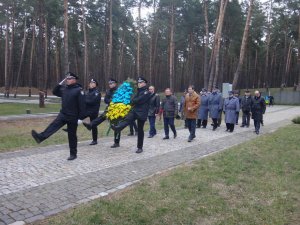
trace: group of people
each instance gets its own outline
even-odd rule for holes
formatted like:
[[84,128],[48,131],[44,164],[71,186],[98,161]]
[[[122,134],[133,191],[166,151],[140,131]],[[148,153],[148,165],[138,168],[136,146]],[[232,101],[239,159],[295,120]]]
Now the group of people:
[[[255,131],[258,135],[263,113],[265,112],[265,101],[258,91],[255,92],[255,96],[251,98],[249,90],[245,92],[245,96],[241,98],[234,96],[234,92],[229,92],[229,96],[224,101],[218,87],[214,87],[211,93],[203,88],[199,96],[194,89],[194,86],[190,85],[187,91],[182,98],[179,108],[177,98],[172,92],[171,88],[166,88],[162,100],[156,92],[154,86],[147,86],[148,82],[144,77],[137,78],[137,92],[133,97],[131,101],[132,108],[126,117],[117,124],[112,124],[111,127],[114,132],[114,143],[110,148],[115,148],[120,147],[121,132],[125,127],[130,126],[132,130],[130,134],[133,134],[133,129],[136,125],[137,141],[137,148],[136,153],[143,153],[144,133],[144,124],[148,119],[150,127],[148,138],[153,138],[157,133],[155,125],[157,116],[160,120],[163,115],[164,132],[165,132],[164,140],[170,139],[169,130],[173,131],[173,138],[177,138],[177,132],[175,126],[175,119],[184,119],[186,126],[189,130],[188,142],[191,142],[196,136],[196,127],[206,128],[209,116],[211,117],[213,129],[215,131],[220,124],[222,112],[224,112],[227,131],[232,132],[238,119],[238,114],[241,107],[243,114],[243,120],[242,127],[249,127],[251,113],[254,120]],[[69,72],[64,80],[53,89],[53,94],[62,98],[62,106],[60,112],[55,120],[42,132],[38,133],[33,129],[31,133],[36,142],[40,143],[45,140],[65,125],[67,126],[70,154],[67,160],[73,160],[77,158],[77,134],[78,120],[82,120],[89,117],[90,123],[82,122],[87,129],[92,131],[92,141],[89,145],[97,145],[98,133],[97,127],[107,119],[106,115],[108,111],[108,107],[114,94],[118,87],[118,81],[111,78],[108,82],[109,87],[104,97],[104,101],[107,106],[103,113],[99,115],[99,111],[101,100],[101,94],[98,89],[98,82],[91,78],[88,89],[85,93],[82,87],[78,82],[79,77],[73,73]],[[181,111],[181,117],[178,115]]]

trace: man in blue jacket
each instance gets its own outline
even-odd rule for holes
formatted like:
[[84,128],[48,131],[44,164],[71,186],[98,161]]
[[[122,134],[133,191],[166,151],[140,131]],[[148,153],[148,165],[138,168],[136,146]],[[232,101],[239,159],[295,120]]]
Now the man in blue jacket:
[[[33,129],[31,133],[36,142],[40,143],[45,140],[56,132],[66,124],[67,124],[68,140],[69,140],[70,156],[67,160],[73,160],[77,158],[77,133],[78,119],[84,119],[85,115],[85,106],[84,93],[80,84],[77,84],[78,76],[73,73],[68,72],[66,78],[59,84],[53,89],[53,94],[57,96],[62,98],[62,104],[60,112],[55,120],[42,132],[38,133]],[[66,82],[66,85],[63,83]]]

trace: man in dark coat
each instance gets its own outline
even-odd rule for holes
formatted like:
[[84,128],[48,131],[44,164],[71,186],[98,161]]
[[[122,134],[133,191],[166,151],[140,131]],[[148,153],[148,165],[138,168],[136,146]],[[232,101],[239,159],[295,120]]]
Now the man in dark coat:
[[[33,137],[38,144],[45,140],[56,132],[66,124],[67,124],[68,140],[69,140],[70,156],[67,160],[73,160],[77,158],[77,134],[78,119],[85,119],[85,106],[84,93],[80,84],[77,84],[78,76],[68,71],[66,78],[59,84],[53,89],[53,94],[57,96],[62,98],[62,104],[60,112],[55,120],[42,132],[38,133],[34,130],[31,131]],[[66,85],[63,84],[66,82]]]
[[206,128],[208,119],[208,114],[209,110],[208,103],[208,98],[207,91],[204,87],[200,93],[201,101],[200,100],[201,104],[200,107],[198,111],[198,115],[197,126],[199,129],[202,125],[202,128]]
[[[239,102],[240,106],[241,104],[242,97],[241,99],[240,94],[238,90],[236,90],[235,92],[234,90],[234,95],[237,99],[238,98]],[[236,125],[238,125],[239,116],[239,112],[237,112],[236,121]]]
[[[101,100],[101,94],[97,88],[98,87],[98,83],[95,79],[91,79],[89,84],[89,88],[87,92],[86,93],[85,99],[86,107],[86,116],[90,118],[90,121],[92,121],[98,117]],[[98,132],[97,126],[93,126],[95,127],[92,127],[92,137],[93,139],[90,145],[95,145],[97,144]]]
[[149,103],[150,99],[153,95],[148,90],[147,86],[147,81],[144,77],[139,77],[138,80],[138,87],[136,95],[133,97],[132,102],[133,107],[129,113],[122,122],[120,122],[117,126],[113,125],[110,127],[117,132],[121,132],[124,128],[137,119],[138,133],[137,149],[136,153],[142,153],[143,151],[144,133],[144,125],[147,119],[148,115],[149,107]]
[[[112,99],[113,95],[117,89],[118,83],[116,79],[111,78],[108,82],[109,88],[106,92],[104,99],[104,101],[107,105],[107,106],[104,112],[98,117],[90,122],[90,124],[88,123],[83,122],[83,125],[89,130],[91,130],[99,125],[107,119],[106,116],[106,112],[107,114],[108,107]],[[114,132],[114,144],[110,147],[112,148],[116,148],[120,146],[120,139],[121,133],[119,132]]]
[[222,112],[223,106],[223,102],[221,93],[218,92],[218,87],[215,86],[212,91],[212,92],[209,96],[208,103],[210,115],[211,119],[212,117],[213,123],[213,129],[214,131],[217,129],[218,125],[218,120],[220,117],[220,113]]
[[155,90],[154,86],[150,86],[149,89],[149,91],[152,95],[151,99],[150,97],[149,107],[148,118],[150,126],[149,134],[148,138],[153,138],[157,133],[155,126],[156,116],[158,115],[160,107],[160,97],[156,92],[155,94]]
[[245,93],[244,97],[241,100],[241,107],[243,115],[242,116],[242,123],[241,127],[249,127],[250,123],[250,116],[251,112],[252,102],[253,101],[249,90],[246,90]]
[[239,100],[236,96],[235,98],[233,91],[229,91],[229,97],[225,99],[223,109],[224,114],[225,112],[225,119],[226,127],[227,127],[226,131],[233,132],[236,121],[237,113],[240,109]]
[[177,133],[175,127],[174,120],[175,118],[178,114],[178,102],[176,96],[173,95],[170,88],[166,88],[168,89],[165,89],[165,98],[162,100],[160,108],[160,117],[161,119],[161,114],[163,114],[164,127],[165,137],[164,136],[163,140],[169,139],[169,126],[173,132],[174,138],[178,137],[177,136]]
[[263,114],[265,113],[266,107],[265,99],[262,97],[260,92],[259,91],[255,91],[255,95],[253,99],[252,108],[251,106],[252,119],[254,120],[255,132],[258,136],[260,129],[260,125],[263,118]]

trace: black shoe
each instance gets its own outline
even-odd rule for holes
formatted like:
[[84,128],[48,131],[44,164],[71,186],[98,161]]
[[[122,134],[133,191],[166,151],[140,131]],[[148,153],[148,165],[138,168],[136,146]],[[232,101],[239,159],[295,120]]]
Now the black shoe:
[[193,140],[190,136],[188,139],[188,142],[191,142]]
[[197,128],[201,128],[201,126],[199,125],[197,125]]
[[97,141],[93,141],[88,145],[97,145]]
[[256,134],[259,135],[259,131],[255,131]]
[[130,133],[126,136],[134,136],[134,134],[132,133]]
[[32,129],[31,134],[34,139],[38,144],[42,142],[43,140],[38,133],[34,130],[33,131]]
[[143,149],[142,148],[138,148],[136,152],[137,154],[138,152],[138,154],[143,152]]
[[149,135],[148,138],[153,138],[155,136],[153,135]]
[[173,137],[174,137],[175,140],[177,136],[177,133],[175,133]]
[[169,136],[166,136],[162,139],[164,140],[169,139]]
[[92,128],[92,126],[88,123],[83,122],[83,125],[89,130],[93,129]]
[[206,129],[206,126],[203,126],[202,129]]
[[216,127],[214,127],[213,130],[214,131],[218,128]]
[[262,126],[264,126],[264,123],[261,123]]
[[111,147],[111,148],[115,148],[120,147],[120,144],[118,143],[114,143]]
[[249,125],[246,125],[247,128],[249,128]]
[[66,159],[70,161],[70,160],[74,160],[78,157],[75,155],[69,155],[71,156]]
[[239,126],[242,127],[242,128],[246,126],[244,125]]
[[230,133],[234,132],[232,131],[234,130],[229,130]]
[[62,129],[64,132],[68,132],[68,130],[69,129],[66,128]]
[[238,123],[235,124],[238,125]]

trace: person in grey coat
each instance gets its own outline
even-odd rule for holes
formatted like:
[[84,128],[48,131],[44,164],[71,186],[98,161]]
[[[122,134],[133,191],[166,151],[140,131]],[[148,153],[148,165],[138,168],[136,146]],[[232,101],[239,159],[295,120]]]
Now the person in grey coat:
[[218,88],[219,87],[215,86],[212,91],[212,92],[209,96],[208,100],[208,104],[210,115],[213,121],[213,131],[215,131],[217,129],[218,125],[218,120],[220,116],[220,112],[222,112],[223,104],[222,97],[221,93],[218,92]]
[[223,111],[225,114],[225,119],[226,127],[227,127],[226,131],[233,132],[236,121],[237,113],[240,109],[239,100],[238,98],[234,96],[232,91],[229,91],[229,97],[225,99],[223,107]]
[[209,96],[207,95],[207,91],[204,87],[200,93],[201,101],[200,109],[199,107],[198,113],[197,128],[200,128],[202,125],[202,128],[206,128],[208,119],[208,111],[209,113],[208,100]]
[[245,92],[245,96],[241,99],[241,103],[240,107],[242,111],[243,115],[242,116],[242,123],[241,127],[249,127],[250,123],[250,119],[251,109],[253,103],[253,99],[252,98],[249,90],[246,90]]

